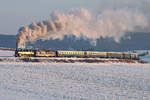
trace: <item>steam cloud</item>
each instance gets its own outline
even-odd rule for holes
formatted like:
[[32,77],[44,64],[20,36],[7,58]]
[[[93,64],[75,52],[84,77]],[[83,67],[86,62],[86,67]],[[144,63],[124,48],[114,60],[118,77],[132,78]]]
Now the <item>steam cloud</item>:
[[106,10],[102,12],[98,15],[96,16],[92,16],[89,11],[83,8],[79,9],[72,9],[66,13],[62,13],[57,11],[54,11],[51,16],[50,20],[45,21],[37,23],[33,23],[20,29],[18,34],[17,37],[17,48],[25,48],[25,44],[28,42],[35,42],[35,41],[40,39],[44,40],[48,40],[53,39],[51,40],[59,39],[63,39],[64,35],[70,36],[74,35],[77,38],[82,38],[91,40],[92,44],[96,45],[96,40],[101,37],[112,37],[117,42],[119,42],[120,38],[124,36],[127,31],[134,31],[136,27],[144,28],[144,27],[148,26],[148,21],[146,17],[143,14],[136,11],[131,11],[127,9]]

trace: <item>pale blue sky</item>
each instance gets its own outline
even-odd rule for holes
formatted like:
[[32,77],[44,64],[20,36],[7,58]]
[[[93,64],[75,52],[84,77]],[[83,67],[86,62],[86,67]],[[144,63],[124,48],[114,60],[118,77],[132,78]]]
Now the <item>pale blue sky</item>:
[[65,11],[70,8],[87,8],[91,10],[96,11],[100,5],[100,0],[0,0],[0,34],[17,34],[17,32],[20,26],[28,25],[29,24],[34,21],[37,22],[41,20],[48,19],[49,16],[52,11],[55,10]]
[[[0,0],[0,34],[17,34],[18,29],[22,26],[28,25],[33,22],[37,22],[39,21],[48,19],[50,14],[53,10],[59,10],[63,12],[66,11],[71,8],[86,8],[95,13],[99,12],[104,9],[107,8],[112,8],[115,4],[115,6],[121,2],[124,2],[124,4],[127,4],[129,0],[124,1],[122,0]],[[138,0],[132,0],[135,1],[140,1]],[[136,2],[135,4],[137,5]]]

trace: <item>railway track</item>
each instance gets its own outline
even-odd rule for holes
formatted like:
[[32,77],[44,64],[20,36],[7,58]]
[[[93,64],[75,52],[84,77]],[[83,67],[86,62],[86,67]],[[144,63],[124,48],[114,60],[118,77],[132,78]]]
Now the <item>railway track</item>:
[[114,63],[147,63],[145,62],[140,60],[124,59],[113,59],[97,58],[61,58],[57,57],[59,58],[51,57],[53,58],[39,57],[22,57],[18,58],[12,57],[8,58],[10,57],[6,58],[8,57],[4,58],[0,58],[0,62],[41,62],[56,63],[78,63],[76,62],[81,63],[109,63],[107,62]]

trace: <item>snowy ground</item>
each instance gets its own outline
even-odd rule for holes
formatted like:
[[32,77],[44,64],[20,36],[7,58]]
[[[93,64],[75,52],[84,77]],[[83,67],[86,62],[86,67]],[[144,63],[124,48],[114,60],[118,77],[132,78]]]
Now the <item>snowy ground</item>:
[[150,100],[150,64],[124,64],[120,63],[116,64],[112,63],[106,64],[101,63],[99,64],[94,64],[78,63],[74,64],[54,63],[7,63],[1,62],[0,65],[0,100],[57,100]]
[[150,55],[145,56],[141,57],[142,60],[147,62],[150,63]]
[[0,58],[6,57],[4,58],[9,57],[13,57],[15,53],[13,52],[15,51],[2,50],[0,50]]
[[[13,62],[0,62],[0,100],[150,100],[150,64],[140,64],[136,63],[132,64],[122,63],[90,63],[92,64],[86,63],[35,63]],[[0,58],[10,58],[14,59],[13,54],[14,56],[14,51],[4,51],[0,50]]]

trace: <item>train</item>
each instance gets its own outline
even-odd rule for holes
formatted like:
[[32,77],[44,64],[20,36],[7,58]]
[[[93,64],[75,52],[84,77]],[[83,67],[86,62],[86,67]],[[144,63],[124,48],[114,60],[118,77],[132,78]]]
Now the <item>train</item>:
[[71,57],[86,58],[109,58],[124,59],[128,59],[139,60],[139,58],[138,54],[134,53],[122,52],[108,52],[92,51],[71,51],[67,50],[69,51],[63,50],[40,50],[24,49],[16,49],[15,52],[15,57]]

